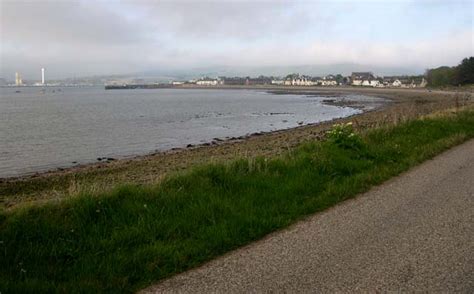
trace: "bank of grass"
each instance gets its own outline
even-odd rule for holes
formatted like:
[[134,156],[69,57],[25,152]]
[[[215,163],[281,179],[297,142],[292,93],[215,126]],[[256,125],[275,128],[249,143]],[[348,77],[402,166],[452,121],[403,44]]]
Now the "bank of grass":
[[158,186],[123,186],[105,195],[83,195],[61,202],[0,212],[0,293],[23,292],[132,292],[168,276],[196,266],[210,259],[288,225],[309,214],[319,211],[366,190],[439,153],[474,136],[474,110],[465,110],[454,114],[437,116],[404,123],[395,127],[375,129],[358,136],[333,136],[332,140],[306,143],[282,157],[272,158],[241,159],[224,164],[215,164],[197,167],[188,173],[167,178]]

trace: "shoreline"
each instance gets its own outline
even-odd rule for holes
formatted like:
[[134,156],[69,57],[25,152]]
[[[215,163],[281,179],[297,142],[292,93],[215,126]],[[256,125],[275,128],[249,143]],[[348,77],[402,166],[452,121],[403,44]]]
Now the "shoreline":
[[[73,172],[77,170],[82,170],[92,166],[102,165],[105,166],[110,163],[131,160],[138,160],[159,154],[165,154],[178,152],[195,148],[205,148],[225,144],[237,142],[251,138],[274,133],[278,133],[282,131],[289,131],[299,128],[309,126],[314,126],[333,121],[357,116],[370,111],[375,111],[384,108],[388,104],[392,102],[390,98],[384,98],[366,95],[367,97],[379,99],[376,103],[379,104],[371,109],[365,109],[370,102],[360,102],[352,100],[344,100],[337,101],[337,98],[348,94],[332,92],[328,93],[318,92],[313,92],[303,93],[293,91],[297,89],[291,90],[265,90],[265,92],[275,95],[301,95],[309,98],[311,97],[332,98],[323,100],[321,103],[325,105],[340,107],[346,107],[362,111],[358,113],[342,117],[336,117],[332,119],[311,123],[307,123],[292,127],[270,131],[258,131],[241,135],[222,138],[217,137],[212,140],[196,144],[190,143],[180,147],[173,147],[161,150],[159,149],[149,152],[135,154],[98,157],[96,161],[78,164],[74,160],[71,165],[66,165],[43,170],[27,172],[19,175],[0,177],[0,183],[18,181],[41,177],[66,172]],[[258,90],[256,89],[248,88],[247,90]],[[177,86],[173,89],[179,89]],[[130,91],[135,89],[126,89]]]
[[[8,209],[16,207],[21,204],[35,203],[57,199],[69,198],[84,192],[104,192],[109,191],[118,185],[130,184],[137,185],[158,183],[168,175],[182,172],[193,167],[209,163],[222,162],[237,158],[254,158],[260,156],[269,157],[278,156],[287,152],[304,141],[323,139],[327,130],[335,123],[352,121],[356,130],[360,132],[376,127],[387,125],[392,125],[439,111],[454,107],[461,101],[461,105],[474,104],[473,93],[464,93],[460,101],[454,92],[433,92],[425,91],[421,92],[408,90],[388,91],[373,90],[357,91],[357,93],[384,98],[389,100],[380,108],[343,118],[264,133],[253,134],[232,139],[213,143],[206,143],[186,148],[178,148],[141,155],[137,155],[105,163],[101,162],[92,163],[30,175],[0,179],[0,207]],[[297,90],[288,94],[296,94],[302,90]],[[339,92],[332,89],[332,93]]]

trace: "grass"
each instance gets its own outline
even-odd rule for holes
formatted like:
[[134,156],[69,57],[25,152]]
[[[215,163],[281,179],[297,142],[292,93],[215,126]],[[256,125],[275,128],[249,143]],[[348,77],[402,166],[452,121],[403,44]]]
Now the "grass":
[[85,194],[64,201],[0,212],[0,292],[66,292],[70,293],[107,292],[133,292],[157,281],[188,269],[286,226],[310,214],[324,209],[364,191],[453,146],[474,137],[474,110],[465,110],[446,116],[436,116],[403,123],[397,126],[367,131],[353,141],[338,138],[320,142],[308,142],[280,157],[268,158],[240,159],[224,164],[204,165],[182,175],[170,176],[159,185],[137,186],[124,186],[104,195]]

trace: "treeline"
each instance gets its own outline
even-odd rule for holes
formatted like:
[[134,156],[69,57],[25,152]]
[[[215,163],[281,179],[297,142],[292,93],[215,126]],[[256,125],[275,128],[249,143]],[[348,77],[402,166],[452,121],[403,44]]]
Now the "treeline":
[[474,84],[474,57],[470,57],[462,60],[462,61],[459,65],[452,67],[444,66],[433,69],[427,70],[426,75],[428,86],[438,87],[445,86],[455,86],[469,84]]

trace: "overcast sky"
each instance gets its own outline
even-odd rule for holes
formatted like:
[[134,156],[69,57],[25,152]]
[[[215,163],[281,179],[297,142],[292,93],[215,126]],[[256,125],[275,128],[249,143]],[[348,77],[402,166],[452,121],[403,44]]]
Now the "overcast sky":
[[1,18],[0,76],[12,80],[16,70],[31,80],[39,75],[40,68],[45,67],[50,77],[56,78],[91,75],[132,73],[149,70],[179,70],[201,67],[226,66],[231,67],[252,66],[325,65],[343,63],[369,64],[376,66],[392,66],[416,69],[457,64],[462,58],[474,55],[473,1],[259,1],[108,1],[96,0],[68,1],[0,0]]

